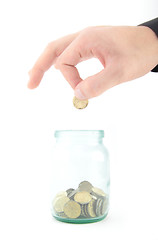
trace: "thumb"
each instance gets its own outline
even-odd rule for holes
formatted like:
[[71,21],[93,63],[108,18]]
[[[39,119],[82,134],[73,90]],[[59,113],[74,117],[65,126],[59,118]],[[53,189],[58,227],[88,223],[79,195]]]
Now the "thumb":
[[79,99],[89,99],[98,96],[107,90],[118,84],[119,84],[119,76],[118,72],[110,67],[107,66],[107,67],[98,73],[85,79],[86,80],[82,81],[76,86],[75,91],[75,96]]

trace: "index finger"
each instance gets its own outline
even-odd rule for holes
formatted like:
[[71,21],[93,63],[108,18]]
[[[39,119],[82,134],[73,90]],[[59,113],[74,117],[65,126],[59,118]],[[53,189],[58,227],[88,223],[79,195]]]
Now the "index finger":
[[57,58],[64,50],[73,40],[78,34],[79,33],[75,33],[64,37],[50,43],[47,46],[43,52],[37,60],[34,65],[32,69],[29,71],[30,79],[28,83],[28,88],[32,89],[33,88],[37,87],[41,81],[45,72],[54,64]]

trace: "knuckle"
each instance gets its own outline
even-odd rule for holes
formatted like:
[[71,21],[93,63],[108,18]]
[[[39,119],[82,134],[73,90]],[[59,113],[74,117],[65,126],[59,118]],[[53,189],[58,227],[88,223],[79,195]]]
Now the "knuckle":
[[46,49],[48,51],[49,53],[49,51],[54,53],[56,57],[57,56],[60,55],[58,53],[58,49],[57,45],[58,47],[57,42],[56,40],[54,41],[52,41],[47,44]]
[[90,37],[94,35],[95,31],[95,27],[91,26],[89,27],[88,27],[82,30],[81,35],[79,35],[83,38],[85,38],[88,39],[86,38],[90,39]]
[[85,46],[88,44],[92,44],[94,42],[95,34],[95,27],[88,27],[83,30],[82,31],[80,34],[79,38],[78,39],[78,47],[82,46],[81,47],[81,49],[84,45]]
[[83,29],[83,33],[87,33],[86,34],[93,32],[95,28],[94,26],[88,26],[90,27],[85,27],[87,28]]
[[54,48],[55,42],[56,41],[52,41],[48,43],[46,47],[46,49],[49,49],[47,50]]
[[60,58],[58,58],[55,64],[55,68],[57,69],[61,69],[61,68],[63,64],[62,63],[62,59]]

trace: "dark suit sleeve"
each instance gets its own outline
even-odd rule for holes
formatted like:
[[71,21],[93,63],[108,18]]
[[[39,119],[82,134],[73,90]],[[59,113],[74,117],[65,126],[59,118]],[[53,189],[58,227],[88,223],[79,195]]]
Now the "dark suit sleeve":
[[[138,26],[146,26],[153,30],[157,36],[158,38],[158,18],[156,18],[154,19],[149,21],[141,24]],[[158,72],[158,64],[154,69],[150,70],[153,72]]]

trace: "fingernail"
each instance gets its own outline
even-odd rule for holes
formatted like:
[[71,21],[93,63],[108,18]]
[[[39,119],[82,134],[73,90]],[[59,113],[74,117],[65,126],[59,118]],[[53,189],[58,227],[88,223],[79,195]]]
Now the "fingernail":
[[79,99],[86,99],[86,98],[82,92],[81,93],[80,89],[76,89],[75,92],[75,96]]

